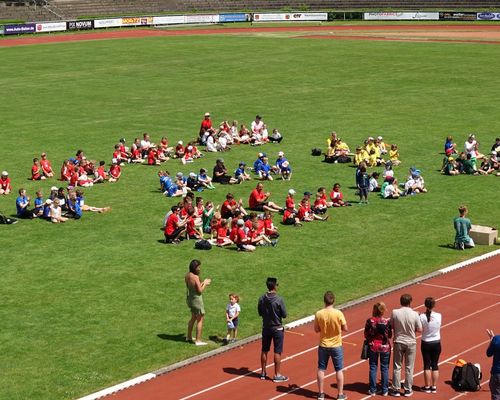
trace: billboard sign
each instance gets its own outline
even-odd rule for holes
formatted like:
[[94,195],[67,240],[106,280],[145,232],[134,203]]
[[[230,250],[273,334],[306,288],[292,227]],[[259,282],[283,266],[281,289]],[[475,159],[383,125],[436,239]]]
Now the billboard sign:
[[364,13],[364,20],[439,20],[439,12],[372,12],[370,13]]
[[35,33],[36,31],[35,25],[34,23],[30,23],[28,24],[6,25],[4,27],[4,34],[7,35],[16,35],[28,33]]

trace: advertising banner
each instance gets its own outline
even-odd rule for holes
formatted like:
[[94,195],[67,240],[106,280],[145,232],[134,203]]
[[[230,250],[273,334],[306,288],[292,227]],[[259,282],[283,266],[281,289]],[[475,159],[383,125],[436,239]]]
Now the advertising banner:
[[253,22],[269,22],[298,21],[325,21],[329,18],[327,13],[309,13],[311,12],[303,13],[298,12],[296,13],[275,13],[257,14],[253,14]]
[[439,20],[439,12],[373,12],[371,13],[364,13],[364,20]]
[[94,27],[97,28],[122,27],[122,20],[121,18],[117,18],[115,19],[104,19],[94,20]]
[[480,12],[482,13],[477,13],[477,20],[500,20],[500,12]]
[[124,26],[128,26],[147,25],[151,25],[153,22],[153,17],[126,17],[121,19],[121,25]]
[[40,33],[44,32],[65,31],[66,31],[66,22],[49,22],[47,23],[37,23],[36,26],[36,32]]
[[194,23],[218,23],[219,21],[219,15],[217,14],[209,14],[205,15],[186,15],[185,18],[185,23],[189,24]]
[[467,21],[475,21],[477,18],[477,13],[473,12],[440,12],[439,15],[439,19],[442,20]]
[[93,20],[79,20],[77,21],[68,21],[67,24],[67,30],[89,30],[94,28]]
[[185,23],[185,17],[182,15],[178,15],[174,16],[158,16],[153,17],[153,22],[151,22],[155,25],[160,25],[177,24],[181,24]]
[[4,26],[4,34],[7,35],[16,35],[28,33],[35,33],[36,29],[34,23],[29,23],[29,24],[7,25]]
[[247,14],[243,13],[228,13],[226,14],[220,14],[219,17],[219,21],[222,22],[243,22],[247,21]]

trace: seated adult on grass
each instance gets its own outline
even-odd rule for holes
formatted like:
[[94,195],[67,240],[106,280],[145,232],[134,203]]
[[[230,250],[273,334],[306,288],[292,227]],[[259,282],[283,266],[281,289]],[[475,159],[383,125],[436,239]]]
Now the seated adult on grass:
[[251,193],[249,199],[249,206],[250,210],[255,211],[265,211],[278,212],[284,210],[280,206],[272,202],[268,201],[271,194],[270,192],[264,192],[263,188],[263,184],[259,182],[256,187]]
[[458,208],[459,213],[459,217],[454,218],[454,226],[456,234],[455,239],[454,247],[459,250],[463,250],[466,248],[471,248],[475,247],[474,241],[472,239],[469,234],[471,227],[471,222],[469,218],[467,218],[468,210],[466,206],[463,205]]
[[222,184],[232,184],[239,183],[237,179],[229,175],[228,176],[228,171],[224,164],[224,160],[222,159],[217,159],[216,164],[213,169],[213,173],[212,182],[216,182]]

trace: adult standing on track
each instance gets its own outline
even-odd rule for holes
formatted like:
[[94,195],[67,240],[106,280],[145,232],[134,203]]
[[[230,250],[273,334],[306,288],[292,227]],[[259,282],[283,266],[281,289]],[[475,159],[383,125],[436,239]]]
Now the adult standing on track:
[[426,297],[424,304],[426,308],[426,312],[420,315],[420,319],[422,324],[422,334],[421,349],[424,367],[424,384],[423,391],[427,393],[437,393],[437,388],[436,387],[439,376],[439,371],[438,362],[441,351],[440,332],[442,321],[442,317],[440,313],[433,311],[436,303],[435,299],[432,297]]
[[390,338],[392,337],[392,327],[388,318],[384,318],[384,314],[386,310],[386,305],[382,302],[377,302],[373,307],[372,317],[367,320],[365,326],[364,335],[369,344],[369,388],[368,395],[375,396],[377,392],[376,388],[377,384],[377,365],[380,358],[381,382],[381,395],[387,396],[389,389],[389,366],[391,350]]
[[278,383],[288,381],[288,377],[281,374],[281,354],[283,350],[284,336],[284,328],[282,324],[282,319],[287,317],[287,313],[284,301],[277,293],[278,283],[276,278],[268,277],[266,281],[268,292],[260,297],[258,301],[258,312],[263,321],[262,336],[261,366],[262,368],[260,377],[263,381],[267,378],[266,371],[267,357],[272,341],[274,345],[274,364],[275,374],[272,381]]
[[493,331],[488,329],[487,332],[491,340],[487,350],[487,357],[493,357],[493,361],[491,371],[491,377],[489,383],[491,394],[491,400],[500,400],[500,335],[494,335]]
[[336,376],[338,393],[337,400],[344,400],[348,398],[343,392],[344,379],[343,370],[343,360],[342,331],[347,331],[348,327],[343,313],[339,310],[334,308],[335,296],[331,291],[327,291],[324,295],[324,308],[316,312],[314,323],[314,331],[320,334],[320,341],[318,349],[318,369],[317,374],[318,394],[317,399],[321,400],[325,399],[324,386],[324,378],[330,356],[336,372]]
[[202,331],[205,313],[202,295],[207,286],[211,284],[211,279],[204,279],[202,283],[199,276],[200,274],[200,268],[201,262],[195,259],[190,262],[189,271],[185,276],[185,281],[187,292],[186,297],[186,301],[191,313],[191,318],[188,324],[188,330],[186,340],[193,343],[192,331],[196,321],[196,337],[194,341],[195,345],[200,346],[207,345],[207,343],[202,341]]
[[404,396],[409,397],[413,395],[412,387],[414,366],[416,354],[416,332],[422,332],[422,325],[418,313],[411,308],[412,296],[409,294],[403,294],[400,299],[401,308],[392,311],[391,324],[394,330],[393,365],[393,375],[391,396],[400,397],[401,379],[401,371],[404,358],[405,366]]

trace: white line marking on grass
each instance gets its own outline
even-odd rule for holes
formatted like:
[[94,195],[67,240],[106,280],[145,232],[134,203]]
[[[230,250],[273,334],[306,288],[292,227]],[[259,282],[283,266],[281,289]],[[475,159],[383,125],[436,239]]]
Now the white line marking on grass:
[[447,273],[452,271],[469,265],[477,262],[482,261],[500,254],[500,249],[499,249],[471,259],[453,265],[439,270],[442,274]]

